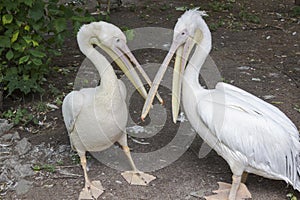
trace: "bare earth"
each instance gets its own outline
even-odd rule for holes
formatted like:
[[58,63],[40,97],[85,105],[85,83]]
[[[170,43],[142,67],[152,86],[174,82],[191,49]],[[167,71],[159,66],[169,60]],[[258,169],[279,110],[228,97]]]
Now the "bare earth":
[[[294,0],[238,1],[219,1],[233,6],[229,9],[223,8],[208,0],[200,1],[193,0],[181,1],[154,0],[156,1],[141,1],[135,6],[129,6],[113,9],[110,15],[110,22],[122,28],[160,27],[172,29],[182,11],[176,11],[180,7],[200,7],[208,12],[209,16],[205,19],[212,29],[213,49],[210,55],[215,62],[222,76],[223,80],[254,94],[279,108],[300,128],[300,98],[300,27],[299,15],[293,16]],[[156,171],[148,172],[157,177],[148,187],[130,185],[121,177],[121,172],[106,166],[92,157],[88,160],[89,164],[89,175],[92,180],[100,180],[106,189],[100,199],[149,199],[153,200],[168,199],[202,199],[195,196],[194,192],[199,191],[198,196],[208,195],[217,188],[217,181],[231,182],[231,172],[226,162],[213,151],[203,158],[198,158],[198,152],[202,142],[197,136],[190,148],[176,161],[164,168]],[[32,145],[31,150],[25,155],[20,157],[23,163],[28,163],[50,164],[55,166],[55,172],[41,170],[23,178],[32,182],[32,188],[25,194],[17,195],[15,190],[2,191],[1,199],[26,199],[30,200],[77,199],[84,182],[82,170],[78,162],[74,161],[75,153],[70,150],[68,137],[62,118],[60,109],[48,113],[47,121],[52,125],[41,129],[35,134],[22,130],[18,127],[13,128],[10,133],[18,131],[22,138],[26,137]],[[63,93],[69,92],[72,88],[67,84],[74,82],[77,70],[84,58],[78,49],[75,37],[69,39],[62,50],[63,57],[55,59],[55,65],[64,70],[69,70],[64,74],[58,71],[53,72],[53,76],[47,79]],[[290,192],[300,199],[300,193],[295,191],[283,181],[270,180],[254,175],[249,175],[247,185],[255,200],[263,200],[267,199],[278,200],[289,199],[285,196]],[[166,102],[167,116],[166,124],[162,130],[152,138],[145,139],[148,145],[136,143],[129,137],[129,145],[133,152],[148,152],[156,150],[169,143],[175,135],[179,125],[172,124],[170,109],[170,91],[162,89],[162,95]],[[141,64],[150,63],[161,63],[167,51],[151,49],[142,49],[133,52]],[[130,99],[130,106],[131,116],[139,126],[146,126],[149,122],[142,123],[139,118],[143,103],[142,98],[137,97]],[[15,97],[7,100],[7,105],[12,106],[15,102]],[[38,151],[45,153],[31,153],[38,144]],[[254,15],[259,17],[259,23],[254,23]],[[52,102],[53,97],[49,96],[46,101]]]

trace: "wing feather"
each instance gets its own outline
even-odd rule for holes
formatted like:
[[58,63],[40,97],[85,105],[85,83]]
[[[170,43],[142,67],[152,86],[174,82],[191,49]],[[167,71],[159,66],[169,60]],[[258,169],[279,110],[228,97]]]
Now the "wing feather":
[[62,107],[62,112],[64,120],[67,130],[69,134],[73,131],[74,127],[75,124],[79,114],[83,106],[84,99],[83,94],[79,91],[73,91],[67,95],[64,99]]
[[292,184],[296,189],[300,190],[299,175],[299,169],[297,169],[299,162],[300,145],[299,140],[299,134],[295,126],[287,116],[274,106],[245,91],[231,85],[223,83],[218,83],[215,90],[210,90],[210,92],[199,99],[198,110],[198,114],[206,125],[216,137],[220,143],[226,146],[231,155],[226,158],[241,159],[244,165],[252,169],[254,173],[270,178],[278,179],[282,179]]

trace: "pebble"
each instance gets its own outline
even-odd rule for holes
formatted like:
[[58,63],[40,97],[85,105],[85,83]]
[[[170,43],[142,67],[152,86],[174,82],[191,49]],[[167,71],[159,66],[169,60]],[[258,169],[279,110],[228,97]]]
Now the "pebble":
[[60,145],[58,149],[58,153],[62,153],[66,151],[68,147],[67,145]]
[[2,135],[13,127],[13,124],[8,122],[8,121],[4,119],[0,119],[0,136],[2,136]]
[[3,135],[1,138],[1,139],[5,141],[12,140],[20,140],[20,136],[18,132],[14,132],[16,133],[11,134],[13,133],[8,133]]
[[250,80],[260,82],[262,80],[259,78],[253,78]]
[[13,138],[13,134],[9,133],[5,134],[1,137],[4,141],[12,140],[11,139]]
[[32,169],[30,164],[24,164],[18,163],[14,168],[15,172],[19,174],[19,178],[20,176],[21,178],[34,175],[35,173]]
[[205,194],[206,191],[203,189],[195,192],[191,192],[190,195],[194,197],[202,198]]
[[237,69],[242,70],[249,70],[250,68],[250,66],[239,66],[241,67],[237,67]]
[[266,100],[271,99],[276,97],[273,95],[265,95],[262,97]]
[[28,181],[24,179],[21,179],[17,184],[15,189],[17,194],[18,195],[22,195],[27,193],[33,186],[32,187],[32,182]]
[[8,174],[8,173],[7,169],[4,169],[0,175],[0,182],[5,182],[9,181]]
[[27,138],[23,138],[23,139],[19,141],[15,147],[15,149],[18,153],[19,155],[23,155],[27,153],[31,148],[31,143],[29,143]]
[[20,140],[21,139],[19,133],[17,132],[16,131],[13,135],[12,139],[15,140]]

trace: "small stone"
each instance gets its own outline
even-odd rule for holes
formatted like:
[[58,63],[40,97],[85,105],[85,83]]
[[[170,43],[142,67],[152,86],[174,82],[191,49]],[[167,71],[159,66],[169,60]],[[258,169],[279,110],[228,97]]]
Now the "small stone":
[[42,186],[45,188],[51,188],[55,185],[53,184],[47,184]]
[[18,153],[19,155],[23,155],[27,153],[31,148],[31,143],[29,143],[27,138],[23,138],[23,139],[19,141],[15,147],[15,149]]
[[48,107],[55,110],[58,109],[59,109],[59,107],[53,104],[49,103],[46,104],[47,106]]
[[8,134],[4,134],[1,138],[5,141],[11,140],[13,138],[13,134],[7,133]]
[[4,160],[3,164],[7,166],[5,167],[14,168],[18,163],[19,165],[18,157],[19,156],[11,156],[11,158]]
[[18,195],[22,195],[27,193],[33,186],[32,187],[32,182],[22,179],[17,183],[17,185],[15,189],[17,194]]
[[242,70],[249,70],[250,68],[250,66],[239,66],[241,67],[237,67],[237,69]]
[[276,97],[273,95],[265,95],[262,97],[266,100],[271,99]]
[[12,137],[13,140],[20,140],[21,139],[19,133],[17,132],[15,132]]
[[2,135],[13,127],[13,126],[12,122],[11,125],[7,120],[3,119],[0,119],[0,136],[2,136]]
[[202,198],[205,194],[206,191],[203,189],[195,192],[191,192],[190,195],[194,197]]
[[18,163],[20,164],[15,165],[14,170],[15,168],[15,172],[19,174],[19,178],[20,176],[21,178],[34,175],[35,173],[32,169],[30,164],[22,164]]
[[262,80],[259,78],[253,78],[250,80],[260,82]]
[[62,153],[66,151],[67,149],[67,145],[60,145],[58,149],[58,153]]
[[277,78],[279,77],[279,74],[277,73],[269,73],[270,74],[267,76]]
[[0,175],[0,182],[5,182],[9,181],[8,174],[8,173],[7,169],[4,169],[2,173]]

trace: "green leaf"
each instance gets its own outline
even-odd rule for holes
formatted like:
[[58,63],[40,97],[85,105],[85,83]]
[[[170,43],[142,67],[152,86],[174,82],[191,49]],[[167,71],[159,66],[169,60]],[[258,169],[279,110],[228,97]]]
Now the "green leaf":
[[30,75],[23,75],[23,79],[24,81],[28,81],[30,77],[28,76]]
[[178,11],[185,11],[189,8],[187,6],[183,6],[181,7],[175,7],[175,10]]
[[29,51],[31,55],[33,55],[35,57],[42,58],[46,56],[47,55],[43,52],[36,50],[33,49]]
[[37,41],[33,40],[32,39],[32,43],[34,47],[40,46],[39,45],[39,43]]
[[28,25],[27,24],[24,28],[24,30],[29,31],[30,31],[30,26]]
[[34,0],[24,0],[24,3],[30,7],[32,7],[33,1]]
[[129,40],[130,41],[134,39],[135,35],[134,30],[129,30],[125,31],[125,36],[126,34],[127,40]]
[[41,169],[42,168],[38,165],[35,165],[32,167],[33,171],[40,171]]
[[54,23],[54,27],[57,33],[59,33],[65,30],[66,28],[66,19],[62,18],[55,20]]
[[14,54],[12,50],[9,50],[6,54],[6,56],[7,60],[11,60],[13,58]]
[[44,2],[42,1],[36,1],[36,5],[35,3],[34,6],[30,9],[29,10],[28,15],[29,13],[29,17],[35,21],[37,21],[41,19],[43,17],[44,13]]
[[12,46],[12,48],[16,51],[20,52],[24,52],[25,48],[26,50],[26,45],[21,43],[21,42],[17,43],[14,43]]
[[32,40],[32,38],[31,37],[27,35],[28,36],[23,36],[23,38],[27,44],[30,44]]
[[5,36],[0,36],[0,47],[10,47],[10,41],[9,37]]
[[43,64],[41,59],[35,58],[31,60],[33,61],[33,63],[38,66],[42,65]]
[[18,38],[19,34],[19,30],[18,30],[14,32],[13,35],[11,39],[11,43],[14,43]]
[[2,16],[2,24],[5,25],[6,24],[10,24],[13,20],[13,16],[10,14],[6,14]]
[[24,56],[19,59],[19,64],[20,64],[24,63],[28,61],[30,56],[28,55]]

